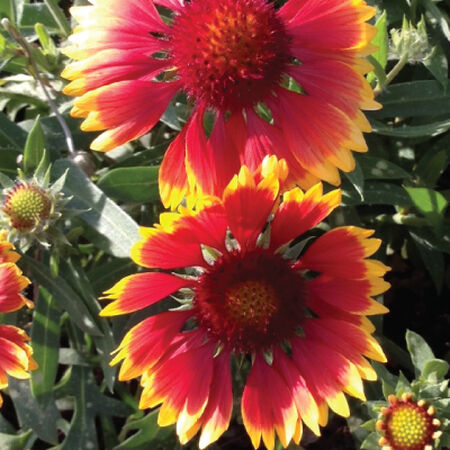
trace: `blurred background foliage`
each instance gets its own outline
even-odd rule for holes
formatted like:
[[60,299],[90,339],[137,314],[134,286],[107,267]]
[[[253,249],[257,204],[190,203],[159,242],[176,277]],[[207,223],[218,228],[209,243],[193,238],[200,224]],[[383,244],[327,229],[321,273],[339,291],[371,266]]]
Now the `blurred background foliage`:
[[[68,207],[77,212],[62,218],[59,229],[71,246],[30,248],[18,264],[34,284],[27,295],[37,303],[34,312],[23,311],[0,318],[0,322],[20,324],[30,333],[38,367],[29,381],[11,381],[0,416],[0,449],[90,449],[175,449],[180,447],[171,428],[158,429],[155,412],[145,413],[137,409],[137,383],[116,383],[116,369],[109,367],[110,353],[127,330],[145,314],[154,313],[156,308],[109,322],[99,318],[99,295],[122,277],[136,270],[128,257],[130,246],[136,241],[138,225],[152,225],[162,210],[158,193],[157,174],[163,153],[186,119],[186,105],[180,102],[170,106],[151,134],[106,154],[95,154],[87,150],[93,134],[79,131],[80,121],[69,117],[72,100],[60,94],[64,83],[60,76],[67,59],[60,53],[72,26],[67,9],[74,3],[68,0],[0,0],[0,17],[6,17],[27,41],[34,61],[3,27],[0,31],[0,180],[5,186],[21,169],[30,179],[44,159],[53,181],[66,174],[63,192],[70,200]],[[329,218],[329,226],[358,225],[374,229],[384,243],[377,256],[393,268],[388,277],[393,286],[382,299],[392,312],[376,320],[377,334],[390,360],[385,368],[379,368],[380,383],[367,383],[368,404],[353,403],[351,419],[331,418],[320,439],[306,433],[302,444],[304,449],[348,449],[377,447],[370,429],[359,426],[371,418],[371,405],[384,400],[383,392],[399,378],[415,383],[424,373],[414,369],[406,347],[405,333],[408,328],[422,335],[408,346],[413,355],[427,347],[429,360],[441,360],[449,357],[450,220],[447,207],[450,200],[450,88],[448,66],[450,33],[448,0],[367,0],[378,10],[374,21],[379,31],[373,42],[379,50],[369,58],[375,69],[368,76],[384,109],[367,114],[374,130],[367,137],[369,154],[356,154],[357,168],[343,177],[343,205]],[[247,449],[251,446],[238,417],[213,449]],[[37,72],[74,137],[76,155],[69,155],[62,130],[37,79]],[[443,362],[437,370],[443,379],[449,366]],[[448,415],[448,398],[441,413]],[[434,397],[449,397],[443,390]],[[195,442],[186,447],[196,448]]]

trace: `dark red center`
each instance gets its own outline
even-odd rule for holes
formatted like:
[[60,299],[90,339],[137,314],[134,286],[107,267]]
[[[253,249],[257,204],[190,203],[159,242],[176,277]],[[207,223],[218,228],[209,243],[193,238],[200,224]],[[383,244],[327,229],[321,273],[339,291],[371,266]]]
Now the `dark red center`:
[[238,352],[247,353],[257,350],[264,350],[292,336],[303,321],[306,297],[306,284],[302,276],[291,268],[291,264],[280,256],[263,250],[257,250],[243,256],[237,252],[224,255],[212,267],[200,277],[194,300],[196,315],[201,325],[219,341]]
[[249,106],[263,100],[274,86],[279,82],[284,69],[289,60],[288,38],[283,25],[272,5],[265,0],[193,0],[186,3],[182,13],[174,19],[171,52],[180,77],[189,96],[196,100],[204,101],[207,106],[223,110],[234,110]]

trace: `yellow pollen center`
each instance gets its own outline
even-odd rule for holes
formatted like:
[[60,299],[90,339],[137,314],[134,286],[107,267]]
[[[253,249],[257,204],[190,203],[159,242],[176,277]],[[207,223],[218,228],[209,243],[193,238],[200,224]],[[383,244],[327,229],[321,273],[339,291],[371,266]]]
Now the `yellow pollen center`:
[[416,446],[422,443],[426,439],[429,425],[428,422],[427,417],[419,411],[407,404],[403,405],[399,405],[393,412],[386,424],[391,436],[391,438],[395,447],[403,447],[407,448]]
[[50,211],[50,202],[44,191],[36,187],[24,185],[20,185],[11,193],[4,206],[3,210],[10,218],[13,227],[25,229],[32,228],[39,221],[47,219]]
[[228,312],[232,318],[242,325],[247,325],[259,329],[263,329],[267,327],[270,319],[278,309],[279,304],[279,300],[273,287],[268,283],[264,281],[249,280],[234,285],[227,289],[225,294]]

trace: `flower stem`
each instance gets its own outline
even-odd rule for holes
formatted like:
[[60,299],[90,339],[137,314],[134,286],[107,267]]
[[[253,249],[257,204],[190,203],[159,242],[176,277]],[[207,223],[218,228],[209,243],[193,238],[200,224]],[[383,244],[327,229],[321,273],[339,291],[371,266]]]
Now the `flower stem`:
[[1,20],[2,25],[10,35],[24,50],[32,66],[36,78],[44,93],[50,107],[50,108],[55,115],[64,133],[67,147],[70,154],[75,155],[75,150],[72,135],[64,119],[58,110],[56,105],[49,93],[41,76],[35,60],[31,51],[28,43],[14,26],[10,22],[6,17]]
[[384,88],[388,86],[396,77],[407,63],[407,58],[401,58],[387,75],[384,83],[382,87],[378,82],[377,86],[374,90],[374,95],[376,96],[380,94]]

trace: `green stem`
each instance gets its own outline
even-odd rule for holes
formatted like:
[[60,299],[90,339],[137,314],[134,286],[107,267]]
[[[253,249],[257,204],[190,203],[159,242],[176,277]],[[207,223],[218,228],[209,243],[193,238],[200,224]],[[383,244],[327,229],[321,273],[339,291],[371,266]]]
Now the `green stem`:
[[386,79],[382,87],[379,83],[377,86],[374,90],[374,95],[376,96],[380,94],[384,88],[390,84],[396,77],[400,72],[406,64],[408,60],[405,56],[399,60],[388,74],[387,73]]
[[381,224],[391,224],[404,225],[416,227],[422,227],[428,225],[428,223],[426,219],[417,216],[413,214],[404,214],[398,213],[393,215],[383,214],[376,217],[376,221]]
[[36,78],[43,91],[51,110],[55,115],[63,131],[69,153],[73,155],[75,151],[73,140],[71,132],[64,119],[58,110],[56,105],[49,93],[41,76],[32,52],[28,43],[14,26],[10,22],[6,17],[1,20],[2,25],[10,35],[24,50],[31,64]]
[[58,25],[63,35],[67,37],[71,34],[71,27],[68,21],[63,12],[59,7],[56,0],[43,0],[49,10],[52,16]]

